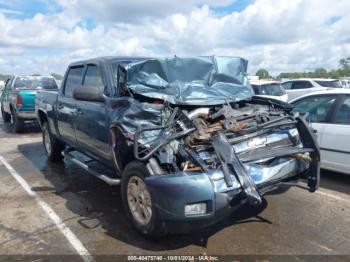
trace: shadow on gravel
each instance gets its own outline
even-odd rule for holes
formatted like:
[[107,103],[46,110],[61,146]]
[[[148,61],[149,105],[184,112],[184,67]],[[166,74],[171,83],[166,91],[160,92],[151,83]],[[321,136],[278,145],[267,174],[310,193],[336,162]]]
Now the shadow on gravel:
[[81,217],[78,222],[83,227],[87,229],[93,229],[101,226],[109,236],[142,249],[153,251],[163,251],[176,249],[190,245],[197,245],[202,247],[206,247],[208,238],[224,228],[237,224],[244,223],[272,223],[258,215],[268,206],[265,200],[259,209],[254,209],[247,205],[239,209],[229,217],[223,221],[199,232],[195,232],[190,234],[174,235],[169,235],[158,241],[153,241],[147,240],[138,234],[132,227],[124,213],[121,199],[119,187],[111,187],[67,161],[63,163],[48,163],[44,154],[44,150],[41,143],[32,143],[18,146],[18,150],[38,168],[52,184],[54,187],[37,187],[32,189],[37,191],[57,194],[66,200],[66,207],[71,211]]

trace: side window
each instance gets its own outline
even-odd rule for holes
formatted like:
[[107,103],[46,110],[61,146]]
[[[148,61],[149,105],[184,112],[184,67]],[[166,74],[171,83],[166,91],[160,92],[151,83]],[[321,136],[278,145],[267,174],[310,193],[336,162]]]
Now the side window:
[[350,96],[347,96],[343,102],[340,106],[335,115],[335,117],[333,121],[333,123],[340,124],[350,125]]
[[285,90],[287,90],[291,89],[293,82],[286,82],[282,84],[282,85]]
[[308,81],[295,81],[294,83],[293,81],[292,89],[300,89],[311,88],[312,86],[312,84]]
[[103,83],[103,82],[99,68],[95,65],[88,65],[86,73],[84,80],[83,85],[86,86],[98,87],[103,94],[105,87]]
[[81,85],[82,79],[83,66],[80,67],[74,67],[69,69],[69,70],[65,84],[64,92],[65,96],[72,97],[73,95],[73,91],[77,86]]
[[319,123],[326,122],[326,119],[333,105],[336,100],[336,95],[332,95],[328,96],[324,95],[322,96],[313,96],[298,100],[293,103],[294,108],[293,109],[294,112],[305,113],[303,114],[308,113],[308,120],[311,122]]

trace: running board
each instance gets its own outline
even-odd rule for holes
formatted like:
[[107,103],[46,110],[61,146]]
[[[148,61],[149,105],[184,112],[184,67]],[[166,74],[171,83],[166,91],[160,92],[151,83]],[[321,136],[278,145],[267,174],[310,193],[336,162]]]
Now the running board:
[[120,179],[112,178],[104,174],[98,172],[94,170],[90,167],[88,166],[88,162],[91,162],[91,159],[90,161],[86,161],[84,162],[79,160],[71,154],[69,153],[73,151],[75,151],[70,148],[68,148],[68,149],[62,152],[62,155],[67,158],[74,163],[80,167],[85,170],[89,173],[100,179],[106,183],[111,186],[118,185],[120,185]]

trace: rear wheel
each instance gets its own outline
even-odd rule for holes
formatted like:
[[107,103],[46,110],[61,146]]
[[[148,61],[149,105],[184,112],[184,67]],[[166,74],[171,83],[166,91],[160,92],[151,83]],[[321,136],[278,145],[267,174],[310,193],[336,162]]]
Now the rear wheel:
[[3,106],[1,105],[2,118],[4,122],[10,122],[11,120],[11,115],[5,112]]
[[20,133],[23,132],[24,128],[24,119],[20,118],[14,110],[10,110],[12,111],[12,118],[13,124],[13,128],[16,133]]
[[42,134],[43,142],[46,153],[48,160],[52,161],[53,162],[61,161],[63,159],[62,152],[63,151],[65,147],[63,143],[62,143],[56,138],[51,134],[49,126],[47,122],[44,122],[42,126]]
[[125,168],[123,172],[121,185],[123,204],[128,216],[139,233],[148,238],[158,238],[166,234],[164,223],[159,218],[156,209],[152,203],[151,195],[150,194],[145,183],[145,178],[149,175],[147,169],[143,163],[136,161],[131,161]]

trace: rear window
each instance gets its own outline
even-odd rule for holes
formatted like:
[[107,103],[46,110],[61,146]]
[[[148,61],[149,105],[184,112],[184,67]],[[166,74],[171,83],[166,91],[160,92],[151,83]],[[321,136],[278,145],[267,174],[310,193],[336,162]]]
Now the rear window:
[[47,77],[17,77],[14,84],[14,88],[19,89],[57,89],[58,87],[55,80],[53,78]]
[[263,84],[265,85],[261,85],[260,90],[260,95],[280,96],[284,95],[285,93],[285,92],[283,88],[280,84]]
[[340,88],[342,87],[338,80],[332,81],[321,81],[317,80],[319,81],[314,81],[318,84],[324,87]]

